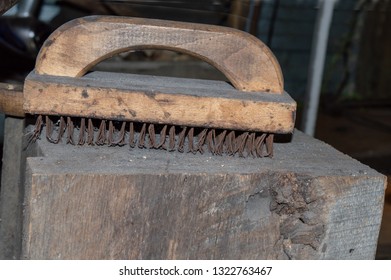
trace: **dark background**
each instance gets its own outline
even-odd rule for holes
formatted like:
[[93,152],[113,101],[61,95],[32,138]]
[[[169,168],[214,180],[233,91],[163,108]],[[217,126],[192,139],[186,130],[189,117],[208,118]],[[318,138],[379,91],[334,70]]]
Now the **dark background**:
[[[105,14],[187,21],[229,26],[246,31],[259,38],[270,47],[280,63],[284,74],[285,90],[298,102],[298,117],[296,126],[300,129],[300,121],[308,83],[308,74],[314,29],[319,10],[318,0],[240,0],[232,1],[226,0],[194,1],[190,0],[166,1],[98,1],[88,0],[84,1],[72,0],[65,1],[45,0],[40,2],[28,18],[20,18],[17,5],[0,18],[0,83],[22,83],[27,73],[33,69],[36,55],[44,39],[56,28],[71,19],[92,14]],[[391,179],[391,0],[345,0],[336,2],[330,30],[315,137],[320,139],[386,175]],[[164,51],[144,51],[123,54],[98,65],[96,69],[112,71],[211,79],[226,79],[216,69],[187,55]],[[377,258],[382,259],[391,259],[391,207],[390,188],[388,188],[382,229],[380,237]],[[3,136],[2,125],[4,116],[0,117],[0,140]],[[3,5],[17,1],[2,1]]]

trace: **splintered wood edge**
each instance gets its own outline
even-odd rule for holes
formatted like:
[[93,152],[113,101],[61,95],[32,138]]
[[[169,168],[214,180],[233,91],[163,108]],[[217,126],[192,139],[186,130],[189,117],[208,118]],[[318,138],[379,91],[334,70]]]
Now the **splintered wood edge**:
[[31,73],[26,79],[24,91],[25,95],[24,109],[26,113],[48,115],[82,117],[124,121],[131,121],[201,127],[220,128],[236,130],[257,131],[276,133],[291,133],[294,127],[296,107],[295,101],[286,93],[279,95],[273,95],[265,93],[241,93],[236,90],[215,92],[211,92],[207,94],[189,90],[181,89],[177,92],[165,91],[163,86],[160,90],[155,90],[148,87],[132,89],[120,88],[113,88],[113,83],[108,82],[103,87],[101,82],[99,86],[95,86],[91,81],[85,83],[83,78],[69,78],[41,75]]
[[146,49],[164,49],[189,54],[209,63],[223,73],[239,91],[259,91],[279,94],[283,94],[283,75],[279,64],[275,57],[268,47],[257,38],[245,32],[227,27],[190,23],[148,19],[107,16],[90,16],[70,21],[59,28],[45,41],[37,58],[35,71],[39,74],[74,77],[81,77],[95,65],[106,59],[124,51]]

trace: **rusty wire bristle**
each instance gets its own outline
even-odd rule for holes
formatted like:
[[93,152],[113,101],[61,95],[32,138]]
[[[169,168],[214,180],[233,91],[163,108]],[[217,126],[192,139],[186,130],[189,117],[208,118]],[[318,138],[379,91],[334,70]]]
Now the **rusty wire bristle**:
[[269,133],[255,132],[248,132],[208,128],[199,128],[169,125],[152,124],[121,121],[110,121],[85,118],[80,118],[43,116],[39,115],[36,121],[35,128],[28,141],[36,141],[39,137],[44,126],[46,126],[46,137],[49,142],[57,144],[65,137],[65,143],[75,145],[97,145],[120,146],[128,145],[132,148],[136,147],[141,148],[163,149],[163,150],[184,152],[199,153],[203,154],[206,146],[208,151],[215,155],[227,154],[232,156],[237,154],[241,157],[249,156],[252,157],[273,157],[273,134]]

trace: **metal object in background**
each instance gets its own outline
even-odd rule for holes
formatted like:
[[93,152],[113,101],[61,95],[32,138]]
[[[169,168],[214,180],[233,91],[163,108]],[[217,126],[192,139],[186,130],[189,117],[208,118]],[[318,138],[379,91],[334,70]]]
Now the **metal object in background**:
[[337,0],[319,0],[320,7],[314,32],[313,44],[309,69],[309,77],[306,96],[304,103],[304,109],[301,129],[308,135],[314,136],[316,124],[318,109],[321,88],[326,54],[329,31],[331,25],[335,2]]
[[22,17],[37,17],[38,12],[41,5],[42,0],[22,0],[18,5],[17,16]]
[[16,0],[4,0],[0,1],[0,15],[1,15],[11,8],[14,5],[19,1]]

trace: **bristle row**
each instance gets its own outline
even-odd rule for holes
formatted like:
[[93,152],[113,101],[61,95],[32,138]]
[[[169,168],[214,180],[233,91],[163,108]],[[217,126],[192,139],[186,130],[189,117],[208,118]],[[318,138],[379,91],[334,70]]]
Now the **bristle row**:
[[35,128],[30,137],[30,141],[34,141],[39,137],[44,126],[46,127],[46,138],[49,142],[57,144],[64,139],[67,144],[78,145],[100,145],[119,146],[128,145],[131,147],[159,149],[171,151],[177,150],[178,152],[204,153],[206,149],[213,154],[218,155],[226,154],[233,155],[259,157],[273,157],[273,134],[268,133],[250,132],[206,128],[182,127],[171,125],[163,125],[142,123],[109,121],[83,118],[57,117],[59,118],[38,116],[36,123]]

